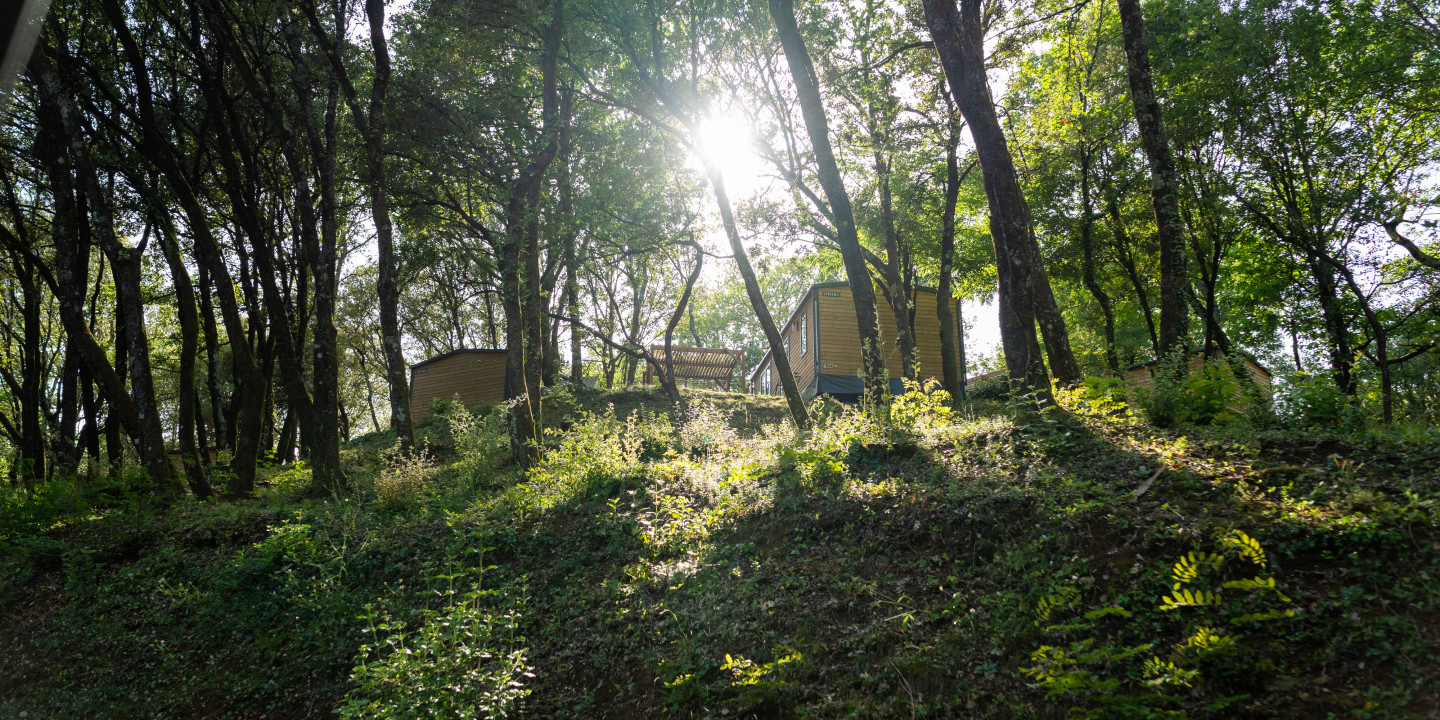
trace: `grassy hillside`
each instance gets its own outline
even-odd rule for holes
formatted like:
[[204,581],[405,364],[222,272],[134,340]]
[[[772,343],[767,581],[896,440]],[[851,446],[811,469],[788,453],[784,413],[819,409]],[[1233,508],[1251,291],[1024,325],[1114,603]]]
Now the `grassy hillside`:
[[716,393],[693,393],[694,412],[676,430],[655,393],[583,391],[552,396],[548,459],[527,476],[508,466],[499,416],[455,414],[423,424],[426,461],[397,459],[383,434],[355,440],[345,451],[355,490],[342,498],[309,498],[304,467],[275,468],[255,501],[153,510],[133,491],[81,495],[55,487],[9,501],[0,523],[0,717],[296,718],[301,717],[472,717],[487,709],[527,717],[1366,717],[1432,717],[1440,708],[1440,442],[1428,435],[1195,427],[1156,430],[1105,400],[1067,397],[1063,414],[1027,420],[996,404],[948,415],[912,397],[885,426],[829,404],[809,437],[796,437],[773,399]]

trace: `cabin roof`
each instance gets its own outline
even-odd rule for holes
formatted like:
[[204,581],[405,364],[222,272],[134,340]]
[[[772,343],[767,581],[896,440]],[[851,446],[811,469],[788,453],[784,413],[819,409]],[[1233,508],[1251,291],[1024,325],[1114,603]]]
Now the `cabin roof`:
[[[779,330],[783,333],[784,329],[789,327],[799,315],[800,310],[805,304],[806,299],[820,289],[827,288],[849,287],[849,280],[821,282],[813,284],[799,297],[791,314],[785,323],[779,326]],[[750,372],[748,376],[753,383],[761,369],[771,357],[771,351],[767,350],[757,364]],[[913,289],[918,292],[938,293],[936,289],[928,286],[918,285]]]
[[461,354],[503,354],[507,352],[505,349],[481,348],[462,348],[429,358],[420,362],[410,365],[411,370]]
[[[1272,373],[1260,363],[1256,357],[1250,353],[1243,350],[1236,350],[1235,352],[1245,359],[1252,363],[1269,377],[1274,377]],[[1158,364],[1159,359],[1153,359],[1148,361],[1131,365],[1122,369],[1122,372],[1127,372],[1131,370]],[[1197,355],[1204,354],[1202,350],[1191,351],[1191,355]],[[1215,352],[1219,353],[1218,348]]]
[[[672,345],[673,362],[677,379],[727,380],[732,377],[733,369],[743,358],[743,351],[724,348],[702,348]],[[664,345],[650,345],[649,350],[656,359],[663,362],[667,359]],[[647,378],[650,370],[647,366]]]

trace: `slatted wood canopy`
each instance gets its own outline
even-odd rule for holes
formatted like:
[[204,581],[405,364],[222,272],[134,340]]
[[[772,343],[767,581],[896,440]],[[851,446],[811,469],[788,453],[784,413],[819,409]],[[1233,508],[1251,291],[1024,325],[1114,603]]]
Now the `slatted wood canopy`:
[[[722,348],[706,348],[671,346],[671,360],[676,380],[697,380],[706,381],[718,387],[723,384],[725,390],[729,391],[736,366],[744,359],[744,351]],[[667,359],[664,345],[651,345],[649,351],[663,367]],[[643,380],[646,385],[653,381],[657,371],[653,365],[646,363]]]

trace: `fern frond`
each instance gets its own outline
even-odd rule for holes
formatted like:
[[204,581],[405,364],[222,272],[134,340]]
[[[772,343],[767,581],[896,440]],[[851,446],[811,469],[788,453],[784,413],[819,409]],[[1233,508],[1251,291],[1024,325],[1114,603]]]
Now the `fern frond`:
[[1162,597],[1159,608],[1163,611],[1175,610],[1181,607],[1214,605],[1219,603],[1220,597],[1217,593],[1205,590],[1198,590],[1180,589],[1167,596]]
[[1239,557],[1262,567],[1267,567],[1267,560],[1265,552],[1258,541],[1242,531],[1237,530],[1224,540],[1225,545],[1234,550]]

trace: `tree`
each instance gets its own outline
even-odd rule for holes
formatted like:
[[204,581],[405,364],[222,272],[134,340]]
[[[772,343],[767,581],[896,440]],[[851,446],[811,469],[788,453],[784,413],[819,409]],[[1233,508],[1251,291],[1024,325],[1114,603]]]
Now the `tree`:
[[1186,301],[1186,243],[1178,199],[1179,183],[1150,69],[1149,44],[1139,0],[1118,0],[1127,60],[1126,69],[1137,124],[1151,170],[1151,193],[1160,248],[1160,307],[1159,352],[1164,355],[1187,349],[1188,307]]

